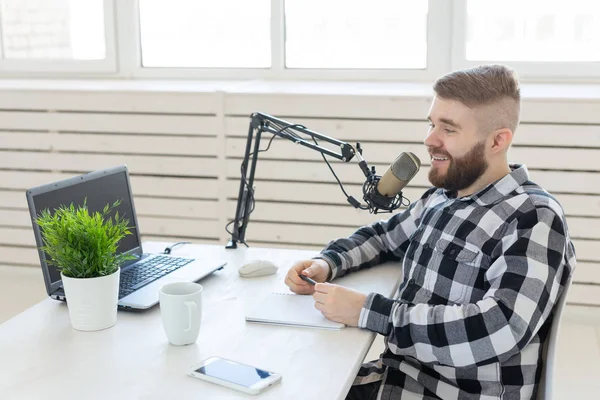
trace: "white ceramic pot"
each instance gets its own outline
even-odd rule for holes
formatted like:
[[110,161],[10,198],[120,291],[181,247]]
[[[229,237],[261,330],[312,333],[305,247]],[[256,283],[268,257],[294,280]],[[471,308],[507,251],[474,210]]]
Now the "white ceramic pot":
[[107,276],[95,278],[75,278],[67,277],[61,274],[66,299],[71,323],[74,329],[82,331],[93,331],[105,329],[115,325],[117,318],[117,310],[119,287],[120,269],[114,273]]

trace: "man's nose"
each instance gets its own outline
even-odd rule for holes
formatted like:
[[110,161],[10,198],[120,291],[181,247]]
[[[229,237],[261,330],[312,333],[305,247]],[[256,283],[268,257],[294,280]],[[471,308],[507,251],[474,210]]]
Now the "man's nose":
[[424,143],[427,147],[431,147],[436,148],[441,147],[442,144],[440,139],[439,138],[435,129],[431,129],[428,133],[424,141]]

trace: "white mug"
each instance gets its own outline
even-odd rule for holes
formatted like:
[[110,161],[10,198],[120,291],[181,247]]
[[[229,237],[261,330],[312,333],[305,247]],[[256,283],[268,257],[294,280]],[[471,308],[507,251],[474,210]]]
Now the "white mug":
[[176,282],[162,286],[159,291],[160,309],[164,330],[168,339],[171,344],[180,346],[194,343],[199,335],[202,313],[202,286],[196,283],[190,282]]

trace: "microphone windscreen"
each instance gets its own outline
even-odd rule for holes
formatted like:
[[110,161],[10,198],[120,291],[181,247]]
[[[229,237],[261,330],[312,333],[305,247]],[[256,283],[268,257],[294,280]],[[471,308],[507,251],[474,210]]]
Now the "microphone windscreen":
[[395,177],[402,181],[407,182],[411,180],[417,173],[420,169],[421,163],[418,157],[414,154],[410,152],[402,152],[397,158],[391,165],[391,171]]
[[389,197],[393,197],[400,193],[402,190],[416,174],[420,167],[420,161],[414,154],[409,152],[405,153],[403,151],[388,168],[381,178],[377,185],[377,191],[382,195]]

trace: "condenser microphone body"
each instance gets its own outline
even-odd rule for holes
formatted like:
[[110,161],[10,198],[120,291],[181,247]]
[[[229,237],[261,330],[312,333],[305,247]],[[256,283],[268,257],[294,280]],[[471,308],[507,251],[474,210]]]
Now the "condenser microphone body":
[[375,184],[367,184],[367,188],[364,191],[364,195],[363,199],[367,202],[369,212],[376,213],[380,210],[384,210],[390,212],[400,207],[402,203],[402,190],[417,173],[419,171],[421,163],[418,157],[412,153],[408,152],[400,154],[381,177],[374,176]]
[[411,152],[401,153],[396,159],[388,168],[382,176],[376,187],[379,194],[388,197],[393,197],[401,193],[403,189],[416,174],[419,170],[421,164],[419,158]]

